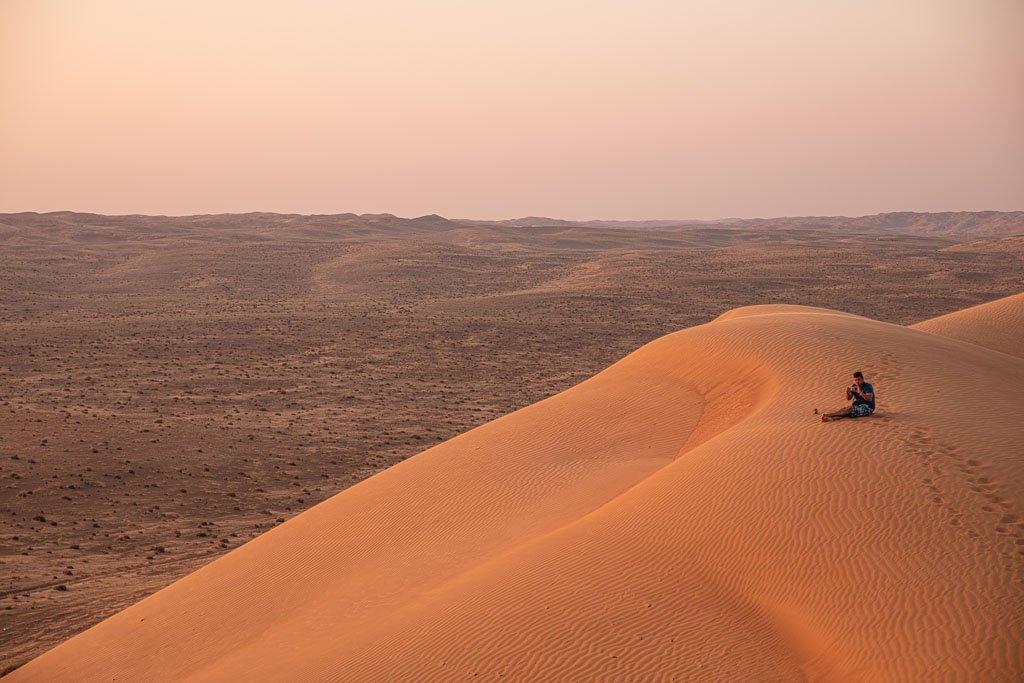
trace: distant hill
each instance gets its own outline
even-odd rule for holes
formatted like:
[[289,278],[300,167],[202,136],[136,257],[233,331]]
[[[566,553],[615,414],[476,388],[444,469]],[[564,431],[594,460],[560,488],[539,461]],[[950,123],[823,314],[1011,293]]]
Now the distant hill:
[[468,225],[482,225],[512,227],[594,227],[632,229],[655,228],[668,228],[686,225],[710,225],[734,221],[737,219],[696,220],[598,220],[578,221],[543,217],[532,216],[513,219],[491,221],[464,219],[454,219],[458,222]]
[[1024,234],[1024,212],[979,211],[975,212],[947,212],[937,213],[895,212],[856,217],[834,216],[811,216],[744,219],[728,218],[713,220],[601,220],[577,221],[539,217],[528,217],[498,221],[457,221],[466,224],[518,227],[594,227],[636,229],[683,229],[696,226],[714,226],[724,228],[772,228],[824,230],[833,229],[863,233],[899,233],[925,236],[979,239]]
[[577,221],[544,217],[528,217],[496,221],[450,219],[434,214],[409,219],[389,214],[282,214],[262,212],[181,216],[107,215],[63,212],[0,214],[0,239],[10,238],[13,231],[25,239],[32,239],[21,228],[46,230],[48,236],[62,235],[74,240],[82,240],[136,236],[142,233],[152,237],[210,237],[211,230],[225,236],[244,234],[251,237],[322,240],[361,238],[421,237],[468,228],[510,229],[541,228],[650,231],[688,233],[697,230],[713,230],[735,236],[737,231],[755,231],[761,234],[777,231],[835,231],[837,238],[858,234],[878,235],[901,234],[963,241],[991,239],[1024,234],[1024,212],[1001,212],[991,211],[930,213],[898,212],[856,217],[838,216],[703,220],[599,220]]
[[932,213],[902,212],[886,213],[857,217],[798,217],[742,220],[730,224],[745,227],[764,227],[773,226],[795,228],[831,228],[873,233],[901,233],[921,235],[979,239],[1024,233],[1024,212],[979,211],[975,212],[954,212]]
[[992,253],[1010,253],[1024,260],[1024,233],[1010,236],[987,239],[981,239],[954,245],[945,249],[946,251],[957,252]]
[[[110,216],[89,213],[61,212],[41,213],[28,212],[13,214],[0,214],[0,240],[14,228],[30,228],[46,232],[47,237],[64,236],[71,240],[81,240],[85,234],[97,240],[106,237],[113,239],[142,234],[152,237],[211,237],[211,231],[225,238],[243,234],[250,237],[321,240],[325,239],[407,237],[460,228],[460,224],[433,214],[416,218],[403,218],[388,214],[361,214],[347,213],[328,215],[279,214],[262,212],[181,216],[116,215]],[[32,237],[21,230],[21,238]]]

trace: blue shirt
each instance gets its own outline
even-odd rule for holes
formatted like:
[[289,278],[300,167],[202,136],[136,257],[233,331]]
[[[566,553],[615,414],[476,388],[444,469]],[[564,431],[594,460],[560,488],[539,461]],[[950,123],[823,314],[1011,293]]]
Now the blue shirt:
[[870,383],[864,382],[860,389],[861,394],[871,393],[872,397],[870,401],[866,400],[857,394],[854,394],[853,405],[867,404],[872,412],[875,410],[875,396],[873,387]]

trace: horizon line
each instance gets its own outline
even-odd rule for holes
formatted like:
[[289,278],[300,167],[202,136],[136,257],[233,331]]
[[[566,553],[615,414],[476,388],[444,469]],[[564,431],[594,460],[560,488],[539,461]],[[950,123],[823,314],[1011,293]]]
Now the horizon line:
[[325,217],[351,216],[360,218],[367,217],[389,217],[404,220],[417,220],[427,218],[437,218],[450,221],[462,221],[486,223],[496,223],[534,219],[577,223],[598,222],[638,223],[646,222],[677,223],[713,223],[717,222],[791,219],[840,218],[856,219],[899,214],[926,215],[965,214],[1013,214],[1024,213],[1024,208],[1010,210],[990,209],[933,211],[901,210],[852,215],[844,214],[798,214],[767,216],[730,216],[711,218],[570,218],[532,214],[502,218],[484,218],[450,217],[435,212],[413,216],[403,216],[387,212],[367,212],[361,213],[346,211],[331,213],[310,213],[254,210],[179,214],[151,213],[104,213],[66,209],[47,211],[12,211],[0,212],[0,216],[35,215],[41,216],[61,214],[99,216],[113,218],[145,217],[150,218],[193,218],[218,216],[274,215],[278,216]]

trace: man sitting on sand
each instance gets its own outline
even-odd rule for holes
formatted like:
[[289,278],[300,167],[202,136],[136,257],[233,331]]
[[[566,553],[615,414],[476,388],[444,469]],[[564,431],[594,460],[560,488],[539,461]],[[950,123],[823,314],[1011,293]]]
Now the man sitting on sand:
[[852,405],[836,412],[826,413],[822,416],[822,421],[826,422],[846,417],[852,418],[869,416],[875,411],[875,396],[873,386],[865,381],[861,371],[853,372],[854,384],[846,388],[846,400],[854,399]]

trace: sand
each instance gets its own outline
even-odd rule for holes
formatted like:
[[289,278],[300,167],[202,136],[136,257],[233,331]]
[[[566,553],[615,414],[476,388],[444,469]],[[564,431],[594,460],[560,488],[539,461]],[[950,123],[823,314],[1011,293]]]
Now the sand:
[[952,338],[961,340],[1024,359],[1024,293],[1004,298],[945,315],[915,324],[914,328]]
[[738,306],[784,302],[839,309],[888,323],[910,324],[1017,293],[1024,278],[1024,265],[1008,232],[1024,233],[1024,214],[892,214],[855,218],[800,218],[688,224],[621,222],[608,226],[540,218],[507,225],[426,217],[252,214],[175,217],[59,213],[0,215],[0,599],[0,672],[23,663],[343,490],[442,441],[577,385],[654,338],[705,323]]
[[[1024,451],[1021,422],[1024,359],[995,349],[1024,327],[1019,296],[958,315],[956,326],[938,320],[910,328],[819,308],[768,305],[744,308],[658,339],[575,387],[449,440],[351,487],[23,666],[9,680],[496,680],[804,680],[1019,680],[1021,674]],[[853,369],[862,369],[878,391],[879,410],[872,418],[821,424],[812,409],[835,407]]]

